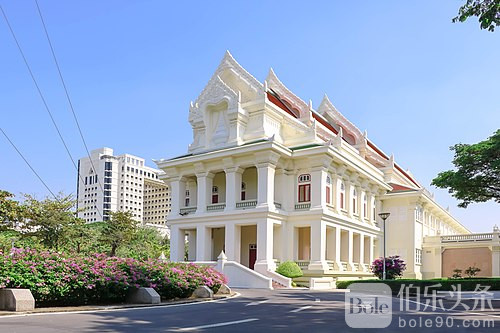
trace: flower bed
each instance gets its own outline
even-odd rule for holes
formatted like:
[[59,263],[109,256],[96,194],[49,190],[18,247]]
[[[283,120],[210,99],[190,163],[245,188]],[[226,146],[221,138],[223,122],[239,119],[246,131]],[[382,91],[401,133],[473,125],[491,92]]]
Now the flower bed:
[[197,287],[205,285],[216,292],[222,284],[226,282],[224,276],[212,268],[192,264],[163,262],[159,260],[142,261],[129,258],[108,257],[102,254],[97,254],[85,257],[70,257],[64,254],[47,251],[43,252],[27,249],[15,249],[10,253],[0,253],[0,288],[23,288],[30,289],[38,306],[50,306],[96,304],[123,302],[129,289],[135,287],[150,287],[155,289],[163,299],[181,298],[189,297]]

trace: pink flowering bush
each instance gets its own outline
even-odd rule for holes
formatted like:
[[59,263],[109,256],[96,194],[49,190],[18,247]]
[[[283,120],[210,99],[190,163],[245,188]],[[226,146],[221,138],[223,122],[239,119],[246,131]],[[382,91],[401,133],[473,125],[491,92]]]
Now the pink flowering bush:
[[[406,268],[406,264],[403,259],[396,255],[397,256],[390,256],[385,259],[386,272],[386,279],[392,280],[402,276],[404,271]],[[383,277],[383,257],[374,260],[371,267],[372,273],[380,279],[384,278]]]
[[61,253],[28,249],[14,249],[9,253],[0,253],[0,288],[25,288],[30,289],[38,305],[44,306],[55,305],[76,305],[120,302],[124,301],[129,288],[148,287],[153,288],[165,299],[189,297],[197,287],[206,285],[216,292],[226,280],[223,275],[211,268],[190,264],[165,262],[158,260],[139,260],[128,258],[109,257],[102,254],[96,254],[89,256],[83,256],[69,257]]

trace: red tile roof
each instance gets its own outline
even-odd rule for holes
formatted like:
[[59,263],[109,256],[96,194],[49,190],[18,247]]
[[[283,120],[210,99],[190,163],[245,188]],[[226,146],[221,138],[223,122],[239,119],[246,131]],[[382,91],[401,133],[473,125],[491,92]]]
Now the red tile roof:
[[410,191],[416,191],[415,189],[405,186],[399,184],[389,183],[389,184],[392,188],[392,189],[389,193],[401,192]]
[[267,91],[267,96],[269,100],[270,101],[277,106],[295,118],[298,118],[296,114],[289,109],[278,96],[273,93],[269,91]]

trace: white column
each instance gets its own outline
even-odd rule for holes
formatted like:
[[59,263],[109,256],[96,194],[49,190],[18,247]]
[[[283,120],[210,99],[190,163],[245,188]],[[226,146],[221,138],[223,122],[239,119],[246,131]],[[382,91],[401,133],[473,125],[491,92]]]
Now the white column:
[[326,187],[327,169],[323,167],[319,167],[311,170],[311,208],[319,208],[326,207]]
[[367,264],[372,264],[374,260],[374,250],[375,252],[374,245],[374,238],[373,236],[369,236],[369,241],[370,239],[369,245],[370,243],[369,254],[369,259],[371,261]]
[[327,228],[327,234],[326,232],[327,240],[326,238],[327,246],[327,251],[326,260],[335,260],[336,258],[336,246],[335,237],[336,237],[334,228],[328,227]]
[[282,209],[289,211],[293,211],[296,200],[296,190],[295,192],[296,185],[295,181],[296,175],[293,171],[289,170],[285,170],[283,174],[283,191],[282,196],[283,200],[282,205]]
[[171,178],[171,180],[169,184],[170,185],[171,201],[171,207],[170,218],[174,217],[179,215],[180,209],[183,205],[181,202],[182,198],[184,198],[183,194],[181,192],[182,188],[186,189],[184,188],[186,187],[182,186],[184,182],[182,177],[174,177],[176,178]]
[[353,237],[353,232],[352,230],[348,230],[348,258],[347,263],[348,261],[348,266],[353,272],[355,269],[355,268],[353,264],[353,244],[354,246]]
[[275,264],[273,260],[273,223],[271,219],[266,219],[257,223],[257,259],[254,268],[254,270],[264,274],[269,270],[275,270]]
[[341,264],[341,228],[337,226],[336,228],[335,226],[335,263],[339,271],[343,271],[343,267]]
[[242,179],[242,175],[243,169],[236,167],[232,167],[225,170],[226,178],[226,206],[225,210],[227,211],[236,210],[236,202],[239,201],[240,197]]
[[230,223],[225,225],[225,253],[227,257],[227,260],[232,261],[240,262],[241,232],[241,228],[233,223]]
[[210,230],[203,225],[197,226],[196,237],[196,261],[208,261],[212,259],[211,256],[212,255],[211,250],[211,239]]
[[209,172],[205,172],[196,174],[197,178],[197,209],[196,213],[202,213],[206,212],[206,207],[210,202],[212,186],[213,182],[214,174]]
[[360,233],[359,240],[360,238],[359,245],[359,261],[360,269],[364,271],[364,250],[365,252],[364,245],[365,238],[364,234]]
[[177,225],[172,225],[170,233],[171,233],[170,244],[170,260],[174,262],[180,261],[184,261],[185,232]]
[[274,206],[274,186],[275,164],[265,162],[257,165],[258,184],[257,205],[259,207],[268,207],[273,210]]
[[315,221],[311,223],[311,230],[310,234],[311,240],[311,260],[307,270],[317,271],[321,271],[323,272],[328,270],[328,265],[326,262],[326,223],[322,221]]
[[191,261],[195,261],[196,259],[196,232],[195,230],[192,230],[188,231],[188,260]]

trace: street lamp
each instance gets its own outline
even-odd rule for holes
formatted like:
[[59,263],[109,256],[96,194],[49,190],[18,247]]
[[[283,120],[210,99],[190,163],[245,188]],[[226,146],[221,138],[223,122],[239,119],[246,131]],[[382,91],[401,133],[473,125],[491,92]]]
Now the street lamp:
[[390,214],[389,212],[382,212],[384,213],[379,213],[378,215],[383,221],[383,280],[387,279],[386,278],[386,262],[385,264],[386,252],[386,229],[385,227],[387,218],[391,215]]

